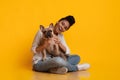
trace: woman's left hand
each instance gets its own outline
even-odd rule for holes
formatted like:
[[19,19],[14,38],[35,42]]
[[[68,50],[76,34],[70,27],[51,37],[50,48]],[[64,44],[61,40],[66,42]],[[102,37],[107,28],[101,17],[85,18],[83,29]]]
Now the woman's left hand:
[[56,37],[55,36],[54,40],[56,44],[60,44],[60,40]]

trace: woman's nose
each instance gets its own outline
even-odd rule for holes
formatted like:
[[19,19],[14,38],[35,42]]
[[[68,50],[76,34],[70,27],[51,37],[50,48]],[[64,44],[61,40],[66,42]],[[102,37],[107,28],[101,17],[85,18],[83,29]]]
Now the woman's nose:
[[62,30],[64,33],[65,29],[65,28],[66,27],[62,26]]

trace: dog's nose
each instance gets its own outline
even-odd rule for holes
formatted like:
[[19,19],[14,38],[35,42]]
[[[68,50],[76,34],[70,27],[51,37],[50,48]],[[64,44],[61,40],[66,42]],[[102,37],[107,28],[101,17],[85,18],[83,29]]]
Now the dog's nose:
[[52,36],[52,31],[51,30],[47,32],[46,36],[49,38],[53,37]]
[[47,34],[52,34],[52,31],[50,29]]

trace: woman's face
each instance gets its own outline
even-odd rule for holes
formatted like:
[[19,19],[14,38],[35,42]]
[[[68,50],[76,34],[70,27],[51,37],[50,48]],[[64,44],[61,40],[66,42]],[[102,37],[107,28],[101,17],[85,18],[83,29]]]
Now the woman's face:
[[54,32],[59,34],[60,33],[68,30],[70,26],[69,22],[66,20],[62,20],[56,23],[54,28]]

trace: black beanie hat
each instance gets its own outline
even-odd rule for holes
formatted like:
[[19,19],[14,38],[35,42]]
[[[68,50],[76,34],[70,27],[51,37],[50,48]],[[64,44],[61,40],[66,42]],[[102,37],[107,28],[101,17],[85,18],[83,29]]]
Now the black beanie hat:
[[63,18],[62,17],[59,21],[63,20],[67,20],[69,23],[71,27],[75,22],[75,20],[73,16],[69,15],[70,16],[67,16]]

